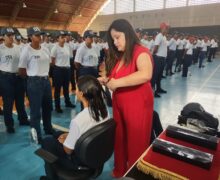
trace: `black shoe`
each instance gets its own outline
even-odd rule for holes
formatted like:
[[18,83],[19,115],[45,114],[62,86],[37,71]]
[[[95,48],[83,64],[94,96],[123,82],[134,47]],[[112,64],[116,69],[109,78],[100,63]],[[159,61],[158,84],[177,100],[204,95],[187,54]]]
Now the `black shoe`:
[[176,73],[171,72],[170,74],[171,76]]
[[157,93],[164,93],[164,94],[168,92],[162,89],[160,89],[155,92]]
[[30,125],[30,121],[28,120],[23,120],[25,121],[21,121],[20,120],[19,125],[24,126],[29,126]]
[[63,113],[63,110],[61,108],[57,108],[55,109],[57,113]]
[[166,76],[162,76],[162,78],[166,78]]
[[156,98],[160,98],[161,96],[157,93],[155,91],[154,96]]
[[71,103],[68,103],[64,106],[68,107],[73,108],[77,107],[75,105]]
[[15,133],[15,129],[12,127],[7,127],[7,133],[11,134]]

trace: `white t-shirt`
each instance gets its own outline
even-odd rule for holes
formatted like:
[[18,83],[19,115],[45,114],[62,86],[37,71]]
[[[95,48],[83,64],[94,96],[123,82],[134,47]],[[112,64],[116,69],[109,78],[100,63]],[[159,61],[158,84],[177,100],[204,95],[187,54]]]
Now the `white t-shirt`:
[[183,41],[183,48],[186,49],[186,46],[189,41],[188,40],[184,38],[182,41]]
[[51,57],[54,57],[55,59],[55,65],[61,67],[70,67],[70,51],[69,46],[68,48],[65,44],[63,47],[59,46],[59,44],[57,44],[52,48],[51,53]]
[[50,53],[53,46],[52,43],[48,42],[50,43],[44,42],[40,45],[48,49],[48,50]]
[[187,54],[188,55],[192,55],[193,53],[193,43],[192,45],[189,41],[186,45],[185,49],[187,49],[186,55]]
[[92,43],[92,45],[95,49],[98,56],[99,58],[100,56],[100,51],[102,50],[102,46],[101,48],[100,44],[96,43]]
[[82,43],[77,42],[75,43],[74,44],[74,50],[78,50],[78,49],[81,45]]
[[69,50],[70,54],[70,58],[73,58],[73,45],[72,47],[71,42],[65,42],[64,46],[68,46],[67,47]]
[[51,60],[50,58],[50,54],[47,48],[41,46],[41,49],[38,50],[34,49],[29,45],[25,46],[21,54],[19,62],[19,68],[25,68],[28,76],[48,76],[49,68]]
[[177,41],[177,49],[179,50],[183,50],[183,46],[184,44],[183,40],[179,39]]
[[12,48],[8,48],[5,44],[1,44],[0,47],[0,70],[6,72],[17,73],[18,71],[18,67],[20,54],[20,50],[19,46],[18,46],[14,44]]
[[169,50],[176,51],[177,43],[177,41],[173,38],[172,37],[168,44]]
[[85,43],[85,41],[76,52],[75,61],[76,62],[80,63],[83,66],[88,66],[93,67],[98,65],[98,56],[94,47],[88,48]]
[[71,120],[69,132],[67,137],[63,144],[65,146],[68,148],[73,150],[77,141],[80,137],[80,136],[93,127],[108,120],[108,117],[104,119],[102,119],[98,122],[93,119],[89,112],[89,110],[88,108],[84,108],[75,118]]
[[141,39],[141,43],[147,48],[149,49],[149,43],[151,42],[147,41],[149,40]]
[[156,36],[154,45],[157,46],[158,46],[158,50],[156,54],[157,56],[166,57],[167,57],[167,41],[166,36],[163,36],[162,33],[160,33]]
[[149,43],[149,49],[151,53],[153,53],[154,45],[154,40],[152,39]]
[[26,45],[22,43],[18,44],[14,43],[14,44],[16,47],[17,45],[20,50],[20,54],[21,53],[23,49],[25,46]]
[[205,51],[206,53],[207,49],[207,42],[206,44],[203,40],[201,46],[201,51]]
[[212,48],[216,48],[214,47],[215,41],[214,39],[211,39],[210,46]]

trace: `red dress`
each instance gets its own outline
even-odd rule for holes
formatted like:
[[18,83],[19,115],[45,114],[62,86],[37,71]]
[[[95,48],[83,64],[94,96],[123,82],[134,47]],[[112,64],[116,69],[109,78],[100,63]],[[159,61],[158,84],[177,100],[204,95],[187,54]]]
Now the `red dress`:
[[[115,89],[117,90],[113,92],[113,116],[117,124],[116,129],[115,139],[114,156],[114,170],[113,172],[116,177],[121,177],[133,164],[147,148],[150,144],[151,131],[152,127],[153,103],[153,93],[150,82],[148,82],[140,85]],[[118,79],[129,75],[137,71],[137,59],[140,54],[144,52],[148,54],[151,58],[151,55],[148,49],[140,45],[135,45],[133,53],[133,57],[131,63],[127,66],[123,65],[116,73],[119,65],[120,60],[113,69],[111,73],[110,78]]]

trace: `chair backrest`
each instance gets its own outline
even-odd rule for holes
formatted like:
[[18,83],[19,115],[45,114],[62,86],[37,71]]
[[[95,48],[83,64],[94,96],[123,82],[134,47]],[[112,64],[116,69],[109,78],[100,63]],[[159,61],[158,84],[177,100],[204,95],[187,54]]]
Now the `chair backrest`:
[[115,127],[116,127],[115,121],[112,119],[110,119],[90,129],[80,137],[76,143],[74,151],[76,155],[83,164],[91,168],[96,168],[102,166],[111,156],[113,152],[114,146]]

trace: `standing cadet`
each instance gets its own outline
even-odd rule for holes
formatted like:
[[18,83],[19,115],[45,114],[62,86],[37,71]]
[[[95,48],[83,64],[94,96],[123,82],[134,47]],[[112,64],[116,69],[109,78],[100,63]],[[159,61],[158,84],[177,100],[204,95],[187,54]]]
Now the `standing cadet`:
[[42,32],[38,27],[31,27],[27,29],[27,34],[31,41],[31,43],[24,47],[20,57],[19,66],[19,74],[24,77],[27,75],[27,91],[30,104],[30,117],[31,121],[30,124],[32,128],[35,128],[38,138],[38,142],[40,143],[42,139],[40,124],[41,116],[42,115],[43,124],[44,128],[45,134],[52,134],[53,132],[51,121],[52,99],[50,82],[48,77],[50,61],[50,55],[48,50],[40,45]]
[[167,93],[167,91],[163,90],[161,87],[161,81],[165,64],[165,60],[167,56],[167,41],[166,36],[168,32],[169,28],[169,27],[166,23],[162,23],[161,22],[160,27],[161,32],[158,34],[157,35],[155,39],[153,55],[154,61],[154,68],[153,75],[152,86],[155,90],[155,83],[156,85],[155,97],[160,97],[159,93]]
[[208,37],[204,37],[203,41],[202,39],[201,50],[199,56],[199,68],[203,68],[205,66],[202,64],[204,59],[205,59],[207,50],[208,43],[207,45],[208,39]]
[[[0,34],[0,45],[3,44],[4,40],[2,36]],[[1,107],[0,108],[0,115],[3,115],[3,111]],[[2,93],[0,88],[0,96],[2,96]]]
[[185,47],[185,51],[183,57],[184,61],[183,59],[183,68],[182,77],[187,77],[188,71],[188,67],[192,64],[193,56],[193,44],[195,39],[192,37],[190,37],[188,42],[187,43]]
[[79,77],[85,75],[91,75],[95,77],[98,77],[98,68],[97,70],[98,62],[98,56],[95,48],[92,46],[94,34],[93,31],[89,30],[85,31],[85,32],[83,37],[85,41],[79,48],[76,53],[75,60],[75,67],[77,68],[78,74],[77,76]]
[[20,126],[21,125],[28,125],[30,124],[28,120],[24,105],[24,92],[25,94],[24,80],[19,76],[18,75],[18,65],[19,61],[20,51],[19,47],[13,44],[13,40],[15,32],[12,28],[2,28],[1,33],[4,37],[4,44],[0,45],[0,81],[1,89],[3,97],[4,117],[4,119],[8,134],[9,133],[13,133],[15,132],[14,127],[14,121],[12,116],[13,108],[13,104],[15,100],[15,103],[18,114],[18,118]]
[[68,107],[74,108],[76,106],[71,103],[69,95],[69,91],[70,73],[70,50],[68,46],[64,45],[66,36],[66,32],[62,31],[58,31],[57,30],[56,35],[58,42],[52,49],[51,51],[52,65],[54,65],[54,69],[53,72],[55,91],[54,90],[55,105],[55,109],[57,113],[63,113],[63,111],[61,108],[60,103],[60,99],[61,87],[63,87],[63,91],[65,100],[65,106]]
[[183,39],[183,35],[182,33],[177,41],[177,48],[176,55],[177,59],[176,63],[175,70],[174,72],[178,71],[179,72],[181,71],[182,59],[184,51],[183,48],[184,44]]

